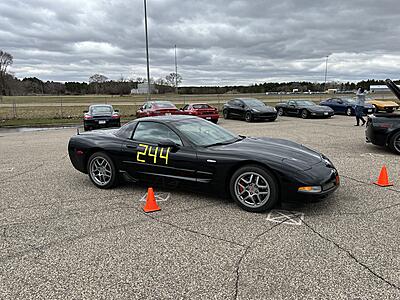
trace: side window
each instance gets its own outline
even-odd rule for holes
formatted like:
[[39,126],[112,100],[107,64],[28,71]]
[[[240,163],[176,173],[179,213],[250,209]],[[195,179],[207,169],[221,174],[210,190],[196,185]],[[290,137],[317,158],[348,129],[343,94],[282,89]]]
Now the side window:
[[177,144],[182,146],[182,142],[178,135],[165,125],[160,123],[154,122],[140,122],[137,126],[133,136],[133,139],[138,141],[152,143],[157,143],[163,140],[168,139],[176,143]]
[[288,105],[295,105],[295,102],[294,101],[290,101],[289,100]]
[[127,139],[130,139],[132,136],[133,131],[135,127],[136,123],[128,123],[120,128],[115,134],[116,136]]
[[234,105],[234,100],[229,100],[227,104],[232,105]]
[[189,106],[188,104],[184,106],[183,109],[184,110],[188,110]]

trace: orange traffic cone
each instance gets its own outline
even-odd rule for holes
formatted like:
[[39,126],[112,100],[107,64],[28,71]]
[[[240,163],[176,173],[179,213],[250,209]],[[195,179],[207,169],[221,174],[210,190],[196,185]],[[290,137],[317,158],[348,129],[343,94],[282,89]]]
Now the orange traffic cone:
[[162,209],[157,205],[153,189],[150,187],[149,186],[147,194],[146,203],[143,209],[146,213],[151,212],[158,211]]
[[387,170],[385,165],[384,164],[381,170],[380,174],[378,178],[378,181],[373,184],[375,184],[379,186],[384,187],[393,186],[393,183],[389,181]]

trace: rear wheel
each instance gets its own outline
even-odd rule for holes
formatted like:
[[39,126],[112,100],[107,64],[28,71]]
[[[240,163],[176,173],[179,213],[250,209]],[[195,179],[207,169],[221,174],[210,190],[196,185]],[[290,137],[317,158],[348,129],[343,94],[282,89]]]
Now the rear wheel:
[[224,119],[229,119],[229,113],[228,109],[224,109],[223,111],[223,115]]
[[251,122],[253,120],[253,116],[252,116],[251,112],[246,112],[245,117],[245,121],[247,122]]
[[346,115],[348,116],[352,116],[353,115],[353,111],[351,107],[348,107],[346,110]]
[[279,116],[283,116],[284,115],[284,111],[283,108],[279,108],[278,110],[278,114]]
[[107,189],[111,188],[116,185],[117,181],[117,171],[115,166],[113,162],[110,157],[106,154],[102,152],[97,152],[92,154],[89,159],[87,165],[87,170],[90,178],[94,185],[98,187],[98,188]]
[[308,111],[305,109],[304,108],[301,112],[301,116],[303,119],[307,119],[309,115]]
[[395,152],[395,153],[400,154],[400,131],[396,133],[391,137],[389,144],[390,149]]
[[394,111],[394,110],[392,107],[391,109],[387,109],[387,113],[393,113]]
[[278,189],[276,180],[269,171],[261,167],[254,165],[248,165],[240,168],[234,173],[230,181],[230,193],[237,204],[246,211],[255,212],[262,212],[271,208],[275,205],[278,199]]

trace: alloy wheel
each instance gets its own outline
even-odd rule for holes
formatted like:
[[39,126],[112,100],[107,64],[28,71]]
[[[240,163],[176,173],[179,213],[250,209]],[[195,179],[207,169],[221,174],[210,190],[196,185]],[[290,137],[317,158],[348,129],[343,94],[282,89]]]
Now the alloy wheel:
[[263,176],[258,173],[254,172],[246,172],[242,174],[235,180],[234,189],[235,194],[238,200],[244,205],[251,208],[257,208],[263,206],[270,198],[270,187],[268,182]]
[[108,184],[111,180],[112,176],[112,172],[110,163],[104,158],[102,157],[96,157],[91,160],[89,167],[90,169],[90,175],[93,180],[96,184],[100,186],[104,186]]

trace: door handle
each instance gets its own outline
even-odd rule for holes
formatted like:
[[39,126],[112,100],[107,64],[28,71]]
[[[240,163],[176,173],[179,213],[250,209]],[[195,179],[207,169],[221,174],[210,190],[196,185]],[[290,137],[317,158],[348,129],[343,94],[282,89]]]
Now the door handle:
[[133,149],[137,149],[137,146],[136,145],[132,145],[126,144],[126,146],[125,144],[126,148]]

